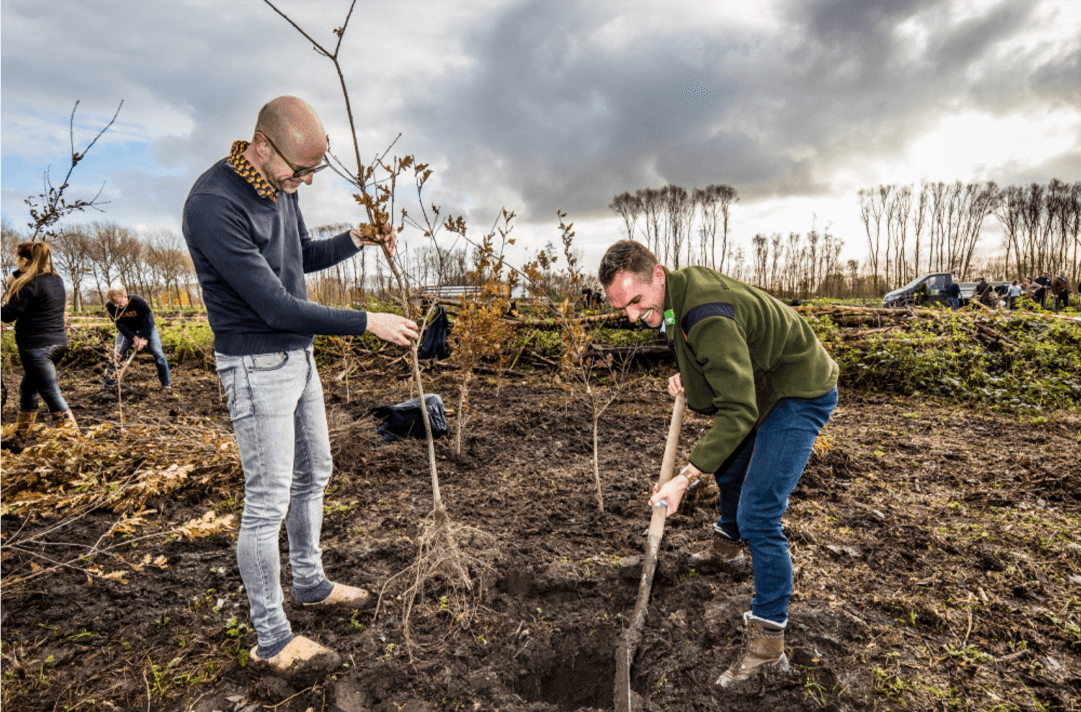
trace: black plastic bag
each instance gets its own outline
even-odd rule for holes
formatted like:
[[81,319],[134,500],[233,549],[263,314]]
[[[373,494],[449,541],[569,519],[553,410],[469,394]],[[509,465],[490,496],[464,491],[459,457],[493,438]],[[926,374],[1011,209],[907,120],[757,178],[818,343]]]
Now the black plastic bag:
[[438,311],[428,325],[418,352],[418,358],[422,360],[434,359],[438,360],[447,358],[447,340],[450,329],[449,322],[445,308],[439,307]]
[[[377,430],[383,440],[389,442],[407,438],[425,438],[425,431],[418,397],[393,405],[375,408],[369,411],[380,423]],[[444,407],[440,395],[428,393],[425,397],[433,438],[439,438],[447,434],[448,428]]]

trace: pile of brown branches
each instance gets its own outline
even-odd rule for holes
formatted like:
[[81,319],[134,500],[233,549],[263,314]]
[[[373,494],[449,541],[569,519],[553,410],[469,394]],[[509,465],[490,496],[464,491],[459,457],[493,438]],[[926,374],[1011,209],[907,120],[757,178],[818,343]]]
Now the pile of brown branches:
[[131,514],[143,510],[154,497],[168,496],[174,499],[181,494],[203,494],[212,487],[239,481],[242,471],[233,437],[214,426],[200,427],[132,425],[121,429],[106,422],[92,428],[80,437],[65,436],[63,431],[41,428],[32,433],[32,444],[20,453],[4,451],[0,514],[32,519],[68,516],[93,509],[103,509],[118,514]]

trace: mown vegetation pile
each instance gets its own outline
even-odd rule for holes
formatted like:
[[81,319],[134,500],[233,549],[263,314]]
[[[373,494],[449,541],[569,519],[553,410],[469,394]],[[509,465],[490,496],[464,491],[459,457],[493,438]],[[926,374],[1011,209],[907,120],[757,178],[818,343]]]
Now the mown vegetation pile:
[[877,309],[821,305],[799,308],[841,367],[841,384],[856,390],[940,398],[953,403],[1020,413],[1081,407],[1081,322],[1042,313],[1025,311],[1004,312],[931,309]]

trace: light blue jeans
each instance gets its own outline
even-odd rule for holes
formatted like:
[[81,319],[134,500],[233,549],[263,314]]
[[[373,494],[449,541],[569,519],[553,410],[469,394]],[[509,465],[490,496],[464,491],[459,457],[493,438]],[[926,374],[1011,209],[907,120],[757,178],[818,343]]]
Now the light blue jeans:
[[720,516],[713,529],[735,540],[744,540],[753,555],[754,595],[751,606],[753,616],[780,623],[787,623],[787,608],[792,592],[792,562],[781,519],[788,506],[788,498],[797,485],[811,454],[815,440],[837,404],[837,388],[816,399],[786,398],[779,401],[761,424],[751,432],[715,474],[720,494],[718,501]]
[[321,381],[310,349],[242,356],[229,356],[216,352],[217,370],[225,391],[245,478],[244,506],[237,546],[238,567],[249,599],[252,622],[258,636],[258,655],[265,659],[277,654],[293,635],[284,611],[278,538],[283,520],[286,524],[295,598],[306,603],[325,599],[333,585],[324,577],[320,541],[324,493],[333,468]]
[[[128,352],[134,347],[134,340],[122,333],[118,333],[114,341],[114,354],[107,365],[105,370],[104,383],[105,387],[109,388],[115,385],[114,375],[119,366],[127,356]],[[170,386],[170,372],[159,333],[155,326],[151,330],[146,349],[154,358],[158,377],[162,386],[166,387]]]

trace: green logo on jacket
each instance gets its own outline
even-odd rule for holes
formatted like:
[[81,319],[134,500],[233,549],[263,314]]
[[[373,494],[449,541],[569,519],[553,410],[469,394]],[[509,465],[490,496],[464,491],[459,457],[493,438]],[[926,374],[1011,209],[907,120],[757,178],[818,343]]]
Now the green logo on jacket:
[[664,312],[664,322],[666,326],[671,326],[675,324],[674,311],[670,309]]

